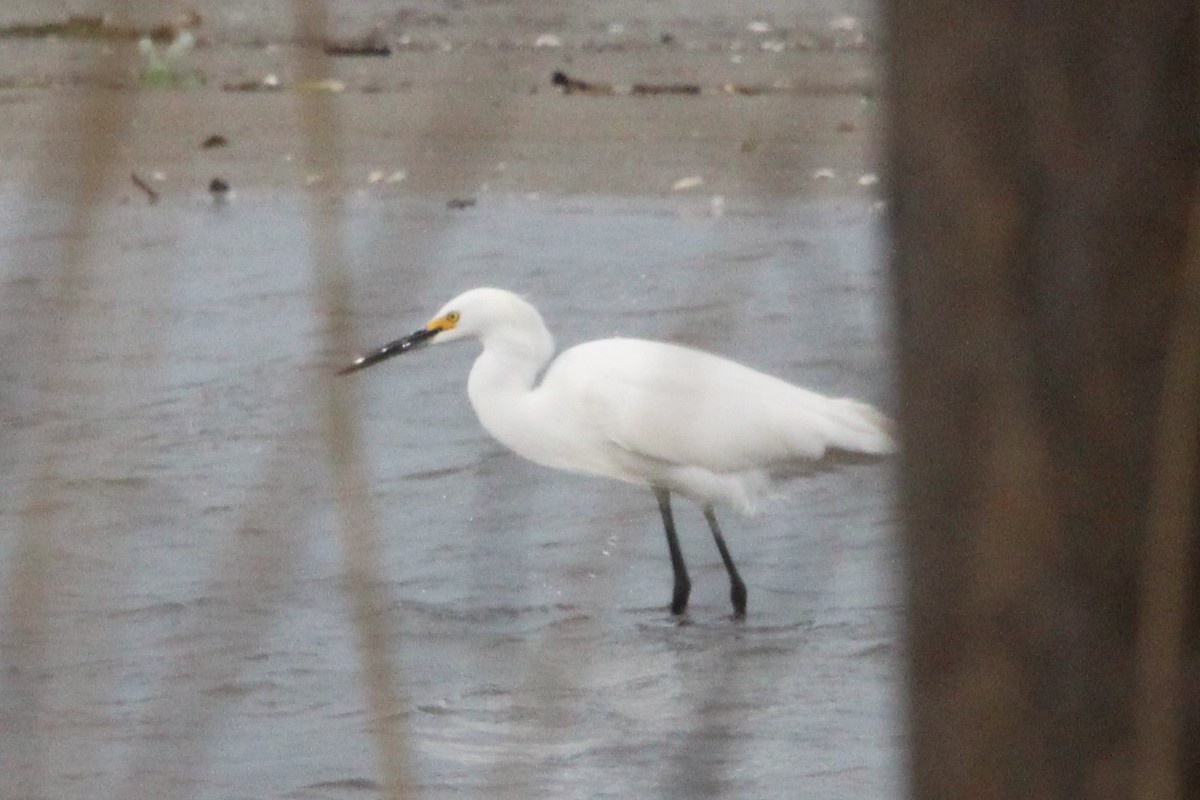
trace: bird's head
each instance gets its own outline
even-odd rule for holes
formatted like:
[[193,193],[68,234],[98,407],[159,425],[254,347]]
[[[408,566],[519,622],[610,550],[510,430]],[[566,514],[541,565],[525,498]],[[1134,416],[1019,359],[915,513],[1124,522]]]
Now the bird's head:
[[509,291],[490,288],[477,288],[465,292],[447,303],[421,328],[408,335],[393,341],[357,358],[338,374],[345,374],[366,368],[387,359],[428,345],[470,338],[485,340],[496,339],[524,338],[536,333],[539,339],[548,337],[540,315],[529,303]]

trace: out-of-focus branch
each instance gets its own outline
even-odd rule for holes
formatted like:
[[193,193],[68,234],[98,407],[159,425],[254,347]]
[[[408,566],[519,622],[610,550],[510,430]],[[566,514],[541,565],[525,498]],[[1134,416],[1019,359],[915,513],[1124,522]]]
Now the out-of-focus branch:
[[1135,796],[1140,800],[1171,800],[1183,797],[1180,772],[1184,707],[1183,696],[1184,650],[1189,601],[1191,554],[1196,546],[1195,514],[1200,436],[1200,201],[1193,206],[1188,253],[1178,299],[1172,343],[1166,359],[1145,554],[1142,569],[1137,648],[1137,758]]
[[1200,730],[1196,704],[1182,701],[1179,669],[1200,657],[1185,620],[1198,618],[1195,597],[1186,593],[1188,561],[1195,563],[1196,364],[1195,301],[1179,295],[1194,290],[1194,209],[1200,160],[1197,8],[1184,0],[1103,1],[1081,17],[1063,1],[1021,6],[998,0],[951,8],[914,0],[889,2],[892,43],[889,82],[894,258],[905,453],[902,486],[909,568],[909,710],[913,793],[919,798],[1052,796],[1173,798],[1195,795],[1196,748],[1179,748],[1181,730]]
[[[389,604],[377,571],[380,531],[372,507],[362,458],[361,439],[351,382],[338,379],[330,369],[319,376],[321,435],[332,478],[344,552],[348,590],[351,595],[368,706],[386,796],[397,800],[410,794],[405,741],[397,689],[396,669],[391,660],[392,647],[384,614]],[[351,326],[350,284],[342,268],[346,260],[340,199],[336,192],[323,203],[315,197],[309,207],[311,257],[319,307],[318,314],[323,323],[326,352],[346,356],[354,349]],[[334,95],[324,92],[305,92],[299,99],[306,165],[323,176],[334,177],[341,172],[341,140]],[[317,0],[296,0],[294,7],[298,36],[306,45],[300,51],[300,71],[305,80],[324,79],[328,60],[319,44],[325,39],[328,19],[324,3]]]
[[[39,163],[48,168],[66,161],[75,166],[61,260],[49,283],[54,288],[44,311],[49,325],[36,362],[36,406],[32,423],[37,441],[37,463],[20,499],[18,545],[10,565],[5,601],[6,633],[0,649],[0,797],[42,796],[45,776],[42,761],[46,749],[42,744],[37,721],[44,702],[39,676],[44,668],[47,640],[47,606],[53,598],[55,548],[60,539],[59,520],[63,449],[62,416],[56,408],[57,399],[71,396],[69,369],[62,356],[89,288],[88,265],[101,198],[131,114],[133,96],[124,92],[93,92],[81,97],[65,96],[51,125],[78,132],[70,152],[45,152]],[[128,71],[132,48],[118,48],[111,56],[95,55],[85,70],[105,82]],[[49,184],[49,180],[35,174],[35,179]]]

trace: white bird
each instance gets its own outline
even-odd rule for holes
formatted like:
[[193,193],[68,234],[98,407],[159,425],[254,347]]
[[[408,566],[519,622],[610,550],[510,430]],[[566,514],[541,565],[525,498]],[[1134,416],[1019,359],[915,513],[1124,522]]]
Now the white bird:
[[451,300],[422,328],[354,360],[343,375],[428,344],[476,338],[484,347],[471,370],[466,390],[481,424],[494,438],[518,454],[541,465],[649,486],[656,496],[665,528],[674,576],[671,612],[678,615],[685,611],[691,586],[678,541],[670,504],[671,491],[690,498],[701,507],[730,578],[734,615],[744,617],[747,593],[718,525],[713,505],[723,502],[747,512],[769,493],[775,479],[793,474],[835,452],[884,456],[895,449],[888,419],[873,407],[853,400],[829,398],[715,355],[667,343],[622,337],[592,341],[567,349],[546,367],[554,353],[553,339],[536,308],[517,295],[501,289],[477,287]]

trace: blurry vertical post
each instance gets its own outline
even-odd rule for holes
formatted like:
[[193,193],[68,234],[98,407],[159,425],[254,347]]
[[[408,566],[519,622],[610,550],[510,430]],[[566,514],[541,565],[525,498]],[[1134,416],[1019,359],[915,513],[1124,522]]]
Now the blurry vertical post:
[[[60,138],[49,138],[33,174],[33,193],[65,194],[68,207],[65,241],[54,273],[46,280],[51,289],[38,316],[46,322],[39,350],[17,374],[31,375],[36,405],[30,428],[36,463],[25,468],[29,477],[16,501],[19,523],[12,562],[4,564],[3,624],[0,639],[0,797],[40,797],[47,791],[47,777],[55,770],[40,722],[46,710],[45,680],[55,635],[49,609],[57,580],[54,557],[72,531],[62,529],[61,514],[64,502],[61,490],[70,420],[62,411],[62,403],[79,389],[62,354],[73,335],[81,334],[80,310],[91,288],[88,268],[102,197],[132,114],[129,93],[92,90],[80,94],[64,94],[49,127],[76,132],[68,147],[59,149]],[[80,70],[98,86],[117,83],[129,70],[130,51],[119,47],[110,56],[97,51]],[[72,165],[74,179],[67,187],[56,181],[63,163]],[[116,14],[125,3],[117,3]]]
[[[333,370],[319,370],[321,437],[332,480],[347,577],[358,640],[368,714],[377,751],[380,774],[387,798],[398,798],[408,795],[408,768],[397,689],[397,670],[391,661],[392,645],[384,615],[389,603],[377,570],[380,533],[377,518],[373,511],[362,457],[359,415],[354,405],[353,383],[336,379]],[[352,350],[349,281],[344,270],[346,252],[340,187],[335,178],[342,172],[341,141],[335,94],[322,91],[303,91],[298,98],[304,145],[304,164],[327,180],[314,183],[309,208],[310,256],[326,353],[344,355]],[[302,80],[309,83],[326,79],[329,62],[323,48],[329,22],[325,4],[319,0],[294,0],[294,15],[301,43],[299,73]]]
[[904,449],[901,494],[908,562],[908,706],[912,795],[919,798],[1063,796],[1169,798],[1200,797],[1200,642],[1194,572],[1198,561],[1196,460],[1198,447],[1195,339],[1196,225],[1200,48],[1197,6],[1187,0],[1103,1],[1082,13],[1071,3],[1015,4],[999,0],[952,7],[914,0],[885,3],[889,23],[890,183]]

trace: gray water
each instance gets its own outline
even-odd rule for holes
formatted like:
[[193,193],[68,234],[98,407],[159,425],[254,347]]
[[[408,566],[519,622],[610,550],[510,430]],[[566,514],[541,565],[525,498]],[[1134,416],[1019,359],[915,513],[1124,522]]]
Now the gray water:
[[[201,194],[148,206],[135,197],[106,204],[88,243],[84,282],[63,287],[57,267],[67,249],[68,208],[9,190],[0,194],[3,264],[0,276],[0,445],[6,455],[0,516],[0,573],[10,605],[27,535],[49,536],[40,645],[24,649],[5,615],[0,696],[12,724],[0,736],[8,777],[0,780],[4,797],[341,798],[377,795],[375,756],[313,386],[344,354],[325,353],[308,255],[306,195],[292,190],[249,192],[218,208]],[[669,615],[670,567],[653,496],[646,489],[544,470],[506,452],[480,429],[465,397],[465,377],[476,350],[467,344],[424,351],[354,376],[374,511],[384,535],[379,562],[412,778],[422,797],[627,797],[888,798],[900,796],[897,562],[889,466],[864,464],[813,476],[754,518],[722,514],[726,537],[750,588],[749,618],[730,620],[726,577],[698,510],[681,501],[676,512],[695,588],[684,625]],[[451,212],[442,199],[384,190],[353,195],[343,209],[358,332],[363,349],[409,332],[465,287],[490,284],[517,290],[538,305],[561,346],[613,334],[669,339],[707,348],[815,389],[888,405],[887,326],[879,215],[868,196],[714,207],[709,198],[482,196],[475,208]]]

